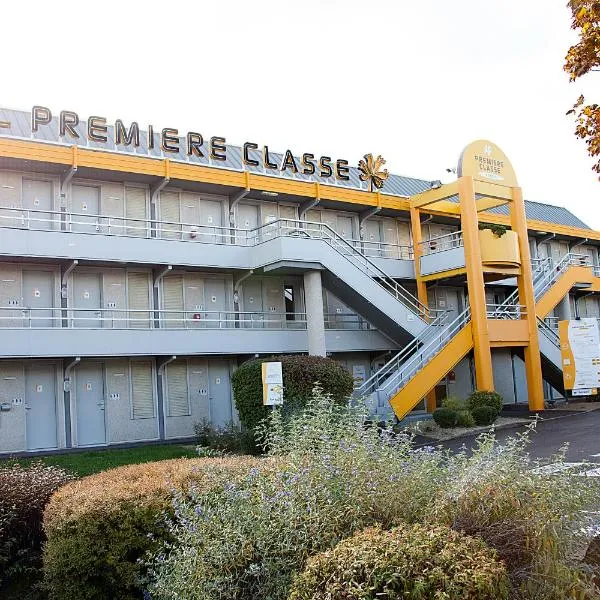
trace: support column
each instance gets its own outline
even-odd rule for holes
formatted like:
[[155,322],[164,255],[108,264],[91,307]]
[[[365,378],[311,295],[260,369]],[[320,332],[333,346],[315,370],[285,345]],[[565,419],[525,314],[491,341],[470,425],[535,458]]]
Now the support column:
[[413,251],[413,257],[415,272],[415,276],[417,288],[417,296],[419,300],[423,305],[428,306],[428,302],[427,291],[425,282],[422,281],[420,273],[420,260],[422,252],[422,248],[421,244],[422,240],[422,231],[420,217],[420,209],[411,207],[410,210],[411,228]]
[[559,320],[570,320],[572,317],[570,300],[570,296],[567,292],[567,294],[558,304],[556,308],[556,314]]
[[321,272],[317,270],[312,270],[304,273],[305,308],[306,312],[308,340],[308,349],[309,355],[322,356],[326,356],[325,333],[323,295],[321,277]]
[[471,312],[471,319],[473,335],[476,382],[477,390],[494,391],[493,371],[488,329],[485,290],[478,226],[478,219],[473,178],[465,176],[458,179],[458,187],[460,203],[462,233],[463,237],[469,301]]
[[530,410],[544,410],[544,396],[542,370],[539,344],[535,297],[533,285],[530,255],[528,240],[526,217],[522,192],[521,188],[512,188],[512,201],[510,205],[511,227],[517,233],[519,246],[521,265],[521,274],[517,276],[519,303],[525,307],[526,314],[521,317],[527,320],[528,328],[529,343],[524,349],[525,364]]
[[[417,296],[421,304],[428,307],[428,299],[426,283],[422,281],[420,274],[420,261],[422,250],[421,241],[422,243],[422,230],[420,216],[420,210],[417,208],[410,207],[411,230],[413,249],[413,259],[415,271],[415,277],[417,289]],[[434,412],[437,407],[437,401],[435,387],[426,394],[426,409],[428,413]]]

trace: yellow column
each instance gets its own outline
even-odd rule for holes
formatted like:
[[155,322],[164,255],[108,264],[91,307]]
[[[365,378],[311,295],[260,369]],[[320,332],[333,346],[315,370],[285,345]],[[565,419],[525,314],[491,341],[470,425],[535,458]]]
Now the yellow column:
[[[420,216],[420,209],[410,207],[411,229],[413,248],[413,257],[415,269],[415,276],[417,288],[417,296],[419,300],[423,305],[428,306],[428,299],[426,283],[422,281],[420,274],[420,260],[422,249],[421,243],[422,239],[422,230]],[[434,387],[426,396],[426,408],[427,412],[432,413],[437,407],[437,401]]]
[[471,317],[473,336],[477,390],[494,390],[493,371],[487,321],[485,287],[479,239],[478,220],[473,179],[472,177],[461,177],[458,181],[458,186],[461,216],[461,224],[464,246],[469,302],[471,310]]
[[541,360],[539,346],[535,296],[534,292],[527,229],[526,217],[522,192],[521,188],[512,188],[512,201],[510,205],[511,227],[517,233],[518,239],[521,263],[521,273],[517,278],[519,299],[519,303],[525,307],[525,314],[521,317],[527,320],[529,341],[524,350],[529,406],[530,410],[544,410],[544,396]]
[[426,306],[428,306],[428,301],[426,283],[422,281],[420,273],[420,261],[422,250],[421,241],[422,243],[422,231],[420,217],[420,209],[411,207],[410,209],[411,227],[413,250],[413,257],[415,268],[415,276],[417,288],[417,296],[420,302]]

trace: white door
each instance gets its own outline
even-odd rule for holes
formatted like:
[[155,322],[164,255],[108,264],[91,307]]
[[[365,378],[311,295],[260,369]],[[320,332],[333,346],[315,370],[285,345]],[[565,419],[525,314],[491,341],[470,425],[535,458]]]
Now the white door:
[[99,231],[100,199],[100,188],[89,186],[73,185],[72,190],[72,213],[73,211],[71,230],[76,232],[89,233],[95,233]]
[[49,230],[53,229],[54,218],[51,212],[53,207],[52,196],[53,187],[51,182],[23,179],[23,208],[29,210],[29,227],[32,229],[42,229]]
[[29,319],[29,326],[34,327],[55,327],[59,319],[58,311],[54,309],[54,273],[47,271],[28,270],[27,269],[23,271],[23,306]]
[[73,285],[74,327],[91,328],[98,328],[102,327],[101,292],[101,274],[97,273],[77,273],[75,272],[73,276]]
[[25,367],[25,397],[27,450],[53,449],[57,447],[57,424],[55,367],[51,365],[40,366],[34,365]]
[[105,406],[103,368],[100,363],[79,365],[75,373],[76,391],[76,407],[77,441],[79,446],[101,445],[106,443]]
[[229,367],[228,362],[223,360],[215,360],[209,362],[209,395],[211,422],[215,426],[220,428],[232,420],[231,387],[230,388]]

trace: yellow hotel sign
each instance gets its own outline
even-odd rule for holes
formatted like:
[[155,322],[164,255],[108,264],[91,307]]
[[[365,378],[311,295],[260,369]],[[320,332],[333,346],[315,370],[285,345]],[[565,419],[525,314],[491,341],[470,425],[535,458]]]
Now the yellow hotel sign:
[[475,180],[511,187],[518,187],[517,178],[512,165],[502,150],[495,144],[487,140],[477,140],[468,145],[462,152],[459,161],[457,171],[458,177],[467,176],[471,176]]

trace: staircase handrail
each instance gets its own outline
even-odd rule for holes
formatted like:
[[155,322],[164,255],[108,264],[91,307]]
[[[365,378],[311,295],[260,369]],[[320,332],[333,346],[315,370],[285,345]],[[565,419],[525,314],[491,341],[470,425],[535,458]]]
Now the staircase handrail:
[[[586,255],[568,252],[556,265],[549,256],[540,262],[537,267],[533,272],[533,282],[535,299],[537,300],[570,266],[591,266],[590,258]],[[508,296],[503,304],[507,306],[518,304],[518,288]],[[501,314],[493,314],[492,318],[501,318]]]
[[[434,319],[439,311],[430,309],[418,300],[419,299],[394,280],[392,276],[388,274],[379,267],[364,254],[329,226],[323,223],[284,218],[275,220],[271,222],[246,231],[246,238],[256,245],[275,237],[291,237],[295,235],[301,235],[313,239],[322,239],[342,256],[348,260],[350,255],[359,261],[350,261],[370,277],[375,278],[380,286],[423,319]],[[310,234],[316,230],[321,234],[318,238]],[[266,232],[263,236],[261,230]]]
[[[445,327],[441,328],[437,335],[427,343],[404,364],[387,379],[383,385],[376,390],[380,393],[386,393],[388,401],[393,394],[397,393],[416,372],[422,368],[446,346],[456,334],[464,328],[469,323],[471,315],[470,307],[469,307],[461,313],[449,324]],[[390,391],[393,383],[394,388]]]
[[537,319],[539,331],[550,341],[558,348],[560,348],[560,340],[559,336],[554,329],[553,329],[542,319],[538,315]]
[[374,392],[379,386],[379,384],[401,367],[401,363],[417,351],[419,347],[426,345],[430,337],[436,333],[436,327],[444,327],[448,318],[448,313],[444,312],[433,321],[386,363],[381,367],[358,387],[353,393],[357,396],[366,396]]

